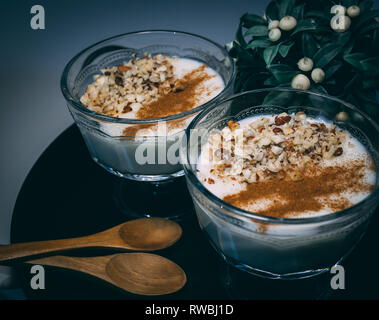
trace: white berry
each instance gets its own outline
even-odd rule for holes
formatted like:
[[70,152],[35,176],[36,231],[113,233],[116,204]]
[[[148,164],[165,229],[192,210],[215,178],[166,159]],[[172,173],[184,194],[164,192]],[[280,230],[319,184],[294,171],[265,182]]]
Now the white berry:
[[320,68],[316,68],[312,71],[311,76],[312,79],[315,83],[319,83],[323,81],[325,77],[325,72]]
[[271,30],[275,28],[278,28],[279,26],[279,20],[274,20],[270,21],[270,22],[268,26],[268,29]]
[[291,83],[292,88],[296,89],[300,89],[305,90],[309,89],[310,85],[310,81],[308,77],[302,74],[297,74],[293,79]]
[[279,28],[275,28],[271,30],[270,29],[269,36],[268,34],[270,40],[274,42],[275,41],[279,40],[281,36],[281,32]]
[[358,6],[354,5],[350,6],[347,10],[347,14],[352,18],[359,16],[360,12],[360,8]]
[[282,18],[279,23],[279,28],[285,31],[289,31],[295,28],[297,24],[297,20],[294,17],[290,16],[286,16]]
[[312,59],[305,57],[298,61],[298,68],[301,70],[306,72],[312,70],[313,66],[313,62]]

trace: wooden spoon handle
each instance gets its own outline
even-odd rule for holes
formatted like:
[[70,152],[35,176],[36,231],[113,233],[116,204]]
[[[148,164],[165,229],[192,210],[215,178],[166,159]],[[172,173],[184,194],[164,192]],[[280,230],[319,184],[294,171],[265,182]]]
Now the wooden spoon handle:
[[36,259],[27,261],[26,263],[36,265],[40,265],[51,266],[69,269],[89,274],[97,277],[107,281],[111,281],[110,280],[105,271],[105,267],[108,262],[114,255],[103,256],[89,257],[74,257],[64,256],[56,255],[58,256],[53,256]]
[[98,237],[92,236],[85,236],[85,237],[55,240],[20,243],[9,245],[0,246],[0,262],[8,262],[14,259],[22,258],[40,254],[48,253],[73,249],[87,247],[93,247],[102,243]]

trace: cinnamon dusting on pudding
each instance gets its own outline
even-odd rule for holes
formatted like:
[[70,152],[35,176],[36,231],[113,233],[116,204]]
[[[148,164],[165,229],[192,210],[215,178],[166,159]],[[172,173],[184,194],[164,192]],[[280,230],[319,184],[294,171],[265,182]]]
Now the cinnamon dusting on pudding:
[[[189,111],[199,105],[199,96],[210,93],[207,87],[203,86],[203,83],[213,77],[205,71],[206,65],[202,65],[202,66],[188,73],[176,82],[170,91],[149,103],[143,104],[136,114],[136,118],[140,119],[157,118],[165,117]],[[154,124],[135,125],[125,128],[123,132],[123,136],[135,136],[138,131],[142,129],[154,129],[158,125]],[[168,130],[184,125],[183,124],[184,119],[179,119],[167,122]]]
[[[141,58],[135,58],[123,64],[106,69],[101,70],[102,74],[96,75],[93,83],[89,85],[80,100],[82,104],[92,111],[117,118],[144,119],[160,118],[182,113],[190,110],[204,103],[204,97],[208,101],[212,95],[222,90],[221,86],[211,85],[205,82],[217,77],[209,67],[197,63],[195,67],[190,67],[186,74],[181,69],[181,59],[158,54],[154,56],[148,55]],[[138,131],[148,129],[155,130],[158,124],[144,124],[142,125],[131,125],[119,133],[125,136],[136,136]],[[183,119],[167,122],[168,129],[185,127],[187,122]]]
[[171,91],[148,104],[142,106],[137,113],[137,119],[157,118],[169,116],[185,112],[194,108],[198,102],[198,96],[202,94],[202,92],[207,92],[207,88],[202,87],[201,84],[213,77],[205,72],[206,65],[202,65],[202,66],[194,70],[187,74],[181,79],[177,81]]
[[[324,123],[306,116],[303,112],[289,115],[285,113],[274,116],[255,117],[237,122],[230,120],[222,130],[214,130],[210,133],[207,144],[202,147],[199,177],[212,178],[214,183],[205,182],[207,188],[225,201],[242,209],[268,216],[283,218],[291,218],[318,215],[340,211],[354,205],[372,192],[375,185],[372,174],[375,170],[370,155],[348,131],[341,129],[330,123]],[[263,229],[268,228],[266,223]]]
[[296,214],[302,213],[310,211],[315,212],[327,207],[335,211],[339,211],[347,208],[353,205],[346,196],[351,193],[366,192],[373,192],[374,186],[363,181],[364,172],[367,168],[367,163],[363,160],[355,160],[350,163],[341,165],[322,167],[313,166],[302,171],[303,179],[299,181],[295,181],[287,175],[284,179],[274,179],[262,181],[258,183],[247,184],[246,189],[238,193],[224,197],[223,200],[237,207],[246,207],[250,203],[266,199],[275,199],[267,206],[262,210],[256,212],[258,213],[275,217],[296,217]]

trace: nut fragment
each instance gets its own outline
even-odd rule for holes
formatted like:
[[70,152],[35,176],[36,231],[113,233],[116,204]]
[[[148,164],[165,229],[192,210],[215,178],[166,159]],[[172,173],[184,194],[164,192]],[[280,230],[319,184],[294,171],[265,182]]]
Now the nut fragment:
[[273,146],[271,149],[272,152],[276,155],[278,155],[282,153],[283,149],[277,146]]
[[[149,102],[159,98],[162,94],[166,94],[174,89],[178,80],[174,73],[173,62],[175,58],[170,57],[159,54],[153,57],[151,55],[133,59],[123,64],[106,69],[101,70],[102,74],[94,76],[94,82],[88,86],[86,91],[80,100],[83,105],[90,109],[100,113],[115,117],[132,110],[126,106],[130,103],[136,103]],[[139,108],[137,105],[135,109],[132,105],[130,107],[135,111]]]
[[338,147],[334,153],[333,155],[335,156],[339,156],[343,154],[343,148],[339,147]]
[[117,76],[116,78],[115,76],[115,83],[120,86],[123,86],[124,84],[123,79],[121,77]]
[[287,115],[288,116],[283,116],[279,117],[279,116],[275,118],[275,125],[280,126],[284,124],[289,122],[291,119],[291,117]]
[[131,67],[124,65],[119,65],[117,68],[118,71],[121,72],[125,72],[131,69]]
[[238,122],[232,121],[228,121],[228,127],[232,130],[234,130],[240,128],[240,124]]

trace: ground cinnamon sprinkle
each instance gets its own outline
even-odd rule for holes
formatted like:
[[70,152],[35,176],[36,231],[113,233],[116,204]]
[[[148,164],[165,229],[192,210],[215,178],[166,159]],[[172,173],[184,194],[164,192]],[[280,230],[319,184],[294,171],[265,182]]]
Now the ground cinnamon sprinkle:
[[[128,137],[135,137],[138,131],[148,129],[155,130],[158,128],[158,124],[143,124],[141,125],[136,125],[130,126],[124,129],[123,132],[123,136]],[[178,127],[182,127],[186,119],[185,117],[185,119],[181,119],[173,120],[165,124],[167,125],[167,130],[171,130]]]
[[201,93],[201,85],[203,82],[212,78],[213,77],[205,72],[206,65],[202,65],[202,66],[185,75],[182,79],[178,80],[173,90],[150,103],[142,106],[136,114],[138,119],[157,118],[164,117],[181,113],[188,111],[194,108],[198,102],[197,96]]
[[134,125],[126,127],[123,131],[123,136],[128,137],[135,137],[138,131],[141,130],[147,129],[151,129],[156,125],[154,124],[142,124],[140,125]]
[[[190,110],[197,106],[198,102],[198,97],[204,93],[207,94],[206,88],[202,87],[203,82],[212,78],[212,76],[205,72],[206,65],[202,65],[202,66],[192,71],[185,75],[179,80],[177,82],[170,92],[161,96],[150,103],[142,105],[136,114],[137,119],[161,118],[185,112]],[[135,136],[137,132],[142,129],[154,128],[157,124],[146,124],[144,125],[136,125],[125,128],[123,132],[123,136]],[[181,124],[182,120],[177,121],[172,121],[169,125],[169,129]]]
[[365,191],[373,192],[374,186],[363,181],[364,171],[368,167],[365,160],[355,160],[350,163],[338,166],[318,167],[307,168],[303,173],[304,177],[301,181],[294,181],[288,178],[267,180],[257,183],[247,184],[246,189],[237,194],[224,197],[223,200],[237,207],[243,207],[255,201],[276,198],[273,202],[263,210],[256,212],[267,216],[280,217],[295,217],[299,214],[311,211],[318,211],[326,207],[330,208],[334,211],[338,211],[351,206],[350,201],[342,193],[356,193]]

